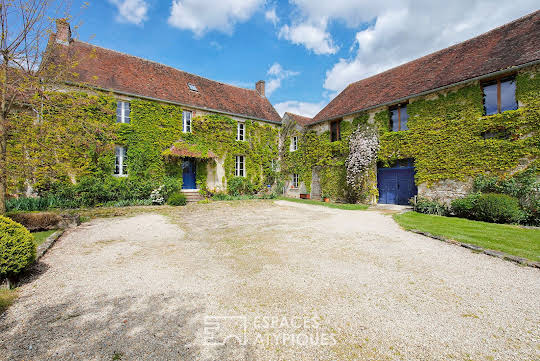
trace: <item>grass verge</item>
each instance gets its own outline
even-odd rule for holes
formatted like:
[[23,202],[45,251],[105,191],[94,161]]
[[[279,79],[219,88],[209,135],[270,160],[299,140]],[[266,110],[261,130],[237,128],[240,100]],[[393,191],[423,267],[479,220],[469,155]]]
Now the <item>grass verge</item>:
[[50,231],[37,232],[33,232],[32,234],[34,237],[34,242],[36,245],[37,246],[41,245],[47,238],[57,231],[58,230],[48,230]]
[[17,297],[17,290],[15,289],[0,289],[0,314],[1,314],[14,302]]
[[369,206],[364,204],[354,204],[328,203],[320,201],[307,199],[292,198],[284,197],[278,197],[277,199],[300,203],[316,205],[324,206],[326,207],[347,210],[365,210],[369,208]]
[[535,261],[540,261],[540,230],[524,228],[512,225],[497,224],[468,220],[461,218],[430,215],[413,212],[407,212],[402,214],[397,214],[393,216],[397,223],[402,227],[407,230],[415,229],[462,242],[477,245],[484,248],[503,252]]

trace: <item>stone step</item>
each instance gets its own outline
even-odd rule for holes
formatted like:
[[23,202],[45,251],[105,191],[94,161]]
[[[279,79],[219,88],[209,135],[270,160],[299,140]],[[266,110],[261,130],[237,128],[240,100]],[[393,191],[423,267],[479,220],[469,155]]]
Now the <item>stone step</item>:
[[200,195],[199,190],[182,190],[181,192],[185,195],[188,203],[195,202],[199,202],[197,201],[203,200],[203,197]]

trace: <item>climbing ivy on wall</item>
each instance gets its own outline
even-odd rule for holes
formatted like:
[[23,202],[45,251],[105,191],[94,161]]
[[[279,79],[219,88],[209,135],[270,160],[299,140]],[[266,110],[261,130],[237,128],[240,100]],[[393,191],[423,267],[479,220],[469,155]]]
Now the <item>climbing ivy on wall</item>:
[[[516,99],[527,106],[519,109],[489,116],[483,116],[483,96],[481,88],[478,84],[468,86],[431,100],[422,99],[409,104],[407,109],[409,116],[408,126],[410,130],[399,132],[382,132],[381,137],[381,148],[378,159],[386,165],[397,159],[408,158],[415,158],[416,176],[417,184],[426,183],[430,185],[437,181],[445,179],[465,180],[478,174],[491,173],[502,175],[515,169],[522,159],[536,159],[540,154],[540,78],[539,74],[522,73],[517,78]],[[484,139],[485,132],[493,132],[507,135],[501,139],[494,138]]]
[[[478,82],[432,99],[419,99],[409,104],[407,109],[409,116],[407,131],[392,132],[389,126],[389,110],[378,111],[370,122],[368,113],[359,114],[352,122],[341,121],[341,141],[331,143],[328,130],[319,134],[312,130],[297,131],[294,126],[283,132],[283,142],[284,146],[282,172],[284,177],[297,172],[309,191],[313,167],[319,168],[322,193],[337,200],[364,201],[377,196],[375,163],[360,181],[358,189],[350,189],[345,182],[344,162],[349,152],[348,139],[352,131],[358,127],[377,127],[381,144],[377,159],[384,166],[388,166],[398,159],[415,158],[417,184],[425,183],[429,185],[443,179],[465,180],[478,174],[491,173],[503,176],[512,172],[524,160],[533,164],[538,163],[540,152],[540,72],[522,72],[517,77],[516,99],[524,106],[517,110],[489,116],[483,116],[483,92]],[[299,135],[299,149],[294,152],[288,152],[292,135]],[[506,134],[508,138],[483,139],[486,132]]]
[[43,107],[40,111],[41,115],[30,109],[20,109],[12,115],[17,119],[9,130],[9,139],[7,152],[8,160],[8,193],[19,193],[28,183],[38,189],[47,187],[52,183],[73,181],[84,175],[93,174],[100,175],[112,173],[114,164],[114,145],[117,135],[114,115],[117,103],[111,94],[90,94],[79,92],[46,92],[43,97]]
[[[117,99],[110,93],[50,92],[44,98],[42,119],[38,122],[35,113],[25,108],[15,114],[18,120],[15,127],[11,129],[8,156],[10,186],[9,193],[14,194],[22,192],[28,184],[41,189],[46,189],[55,183],[77,182],[82,176],[112,177],[114,166],[114,145],[122,145],[127,147],[129,178],[162,181],[167,175],[182,179],[181,162],[164,159],[163,153],[181,138],[198,148],[210,150],[225,160],[226,179],[234,176],[234,155],[245,155],[247,176],[257,186],[262,186],[276,175],[270,164],[278,158],[278,128],[249,120],[245,122],[246,142],[236,142],[236,121],[228,117],[214,114],[194,118],[192,122],[192,133],[182,133],[182,108],[179,106],[133,98],[131,103],[130,124],[117,124],[115,114]],[[198,160],[196,180],[199,187],[205,188],[207,176],[206,164],[214,160]]]
[[[272,183],[276,173],[272,168],[272,162],[278,159],[278,128],[267,124],[263,124],[249,120],[245,120],[245,141],[236,141],[237,121],[229,117],[215,114],[194,117],[192,125],[192,133],[182,133],[181,138],[191,144],[196,144],[198,149],[204,153],[210,151],[214,153],[220,158],[224,159],[225,179],[221,179],[223,183],[234,176],[235,155],[243,155],[245,159],[246,176],[257,188]],[[205,172],[197,176],[202,185],[207,176]]]

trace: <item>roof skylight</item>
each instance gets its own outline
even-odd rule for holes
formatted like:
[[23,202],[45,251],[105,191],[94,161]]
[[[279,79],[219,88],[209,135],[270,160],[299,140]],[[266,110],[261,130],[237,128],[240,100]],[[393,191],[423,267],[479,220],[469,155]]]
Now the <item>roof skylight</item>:
[[195,91],[197,92],[198,90],[196,86],[197,85],[191,84],[193,83],[188,83],[188,86],[190,90]]

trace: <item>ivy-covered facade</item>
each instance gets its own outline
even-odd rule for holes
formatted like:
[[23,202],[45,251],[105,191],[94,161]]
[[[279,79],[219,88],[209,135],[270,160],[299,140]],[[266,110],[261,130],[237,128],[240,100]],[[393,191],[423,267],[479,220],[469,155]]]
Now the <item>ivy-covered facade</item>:
[[71,69],[62,79],[47,87],[39,97],[39,108],[22,107],[15,115],[18,121],[13,122],[8,146],[9,168],[9,194],[13,196],[31,195],[52,189],[66,183],[75,184],[85,177],[104,179],[127,179],[129,185],[151,181],[155,186],[173,178],[184,190],[203,193],[226,191],[229,180],[235,177],[246,178],[254,189],[264,189],[276,182],[280,117],[264,95],[264,82],[258,82],[253,90],[240,88],[206,79],[149,61],[77,41],[71,38],[69,24],[60,19],[57,23],[57,33],[51,36],[43,68],[62,67]]
[[349,85],[310,121],[299,124],[291,117],[284,120],[282,128],[282,172],[286,181],[285,190],[291,196],[327,197],[335,201],[351,202],[407,204],[415,195],[446,202],[471,192],[474,178],[480,175],[494,175],[505,179],[530,168],[540,170],[538,158],[540,154],[540,59],[538,55],[540,12],[536,12],[480,36]]
[[[446,201],[468,194],[477,175],[490,174],[505,178],[532,167],[540,168],[540,60],[534,46],[538,14],[534,13],[481,36],[350,85],[312,119],[286,113],[282,120],[264,95],[264,81],[257,82],[254,90],[242,89],[206,79],[159,64],[73,40],[69,35],[69,24],[60,21],[61,30],[51,37],[52,61],[68,59],[76,64],[70,78],[41,95],[42,108],[18,113],[9,142],[9,192],[13,195],[31,194],[63,182],[75,183],[84,176],[128,178],[132,181],[176,179],[187,189],[209,192],[226,191],[230,179],[240,177],[250,180],[254,190],[264,190],[271,184],[293,197],[329,198],[334,201],[372,203],[405,203],[414,195]],[[491,42],[498,47],[483,46]],[[514,52],[504,50],[511,45]]]
[[[297,193],[308,193],[315,197],[322,195],[340,201],[376,203],[379,199],[379,183],[377,178],[381,168],[399,167],[399,163],[411,159],[414,163],[414,181],[420,196],[444,201],[465,195],[471,190],[474,177],[481,174],[490,174],[507,177],[531,167],[538,167],[540,147],[540,73],[537,65],[500,75],[503,80],[510,74],[515,81],[516,109],[485,115],[485,95],[482,81],[478,80],[448,88],[443,91],[412,98],[398,104],[406,106],[408,117],[407,130],[392,130],[391,106],[379,107],[372,110],[350,115],[338,120],[340,137],[332,142],[331,130],[332,121],[301,127],[293,123],[284,123],[283,128],[283,142],[289,150],[291,139],[298,137],[298,149],[283,153],[282,171],[286,174],[299,174],[298,188],[287,183],[287,192],[292,196],[297,189]],[[357,181],[350,185],[347,181],[347,159],[350,154],[350,138],[354,131],[360,131],[373,128],[378,136],[379,148],[374,161],[358,175]]]

